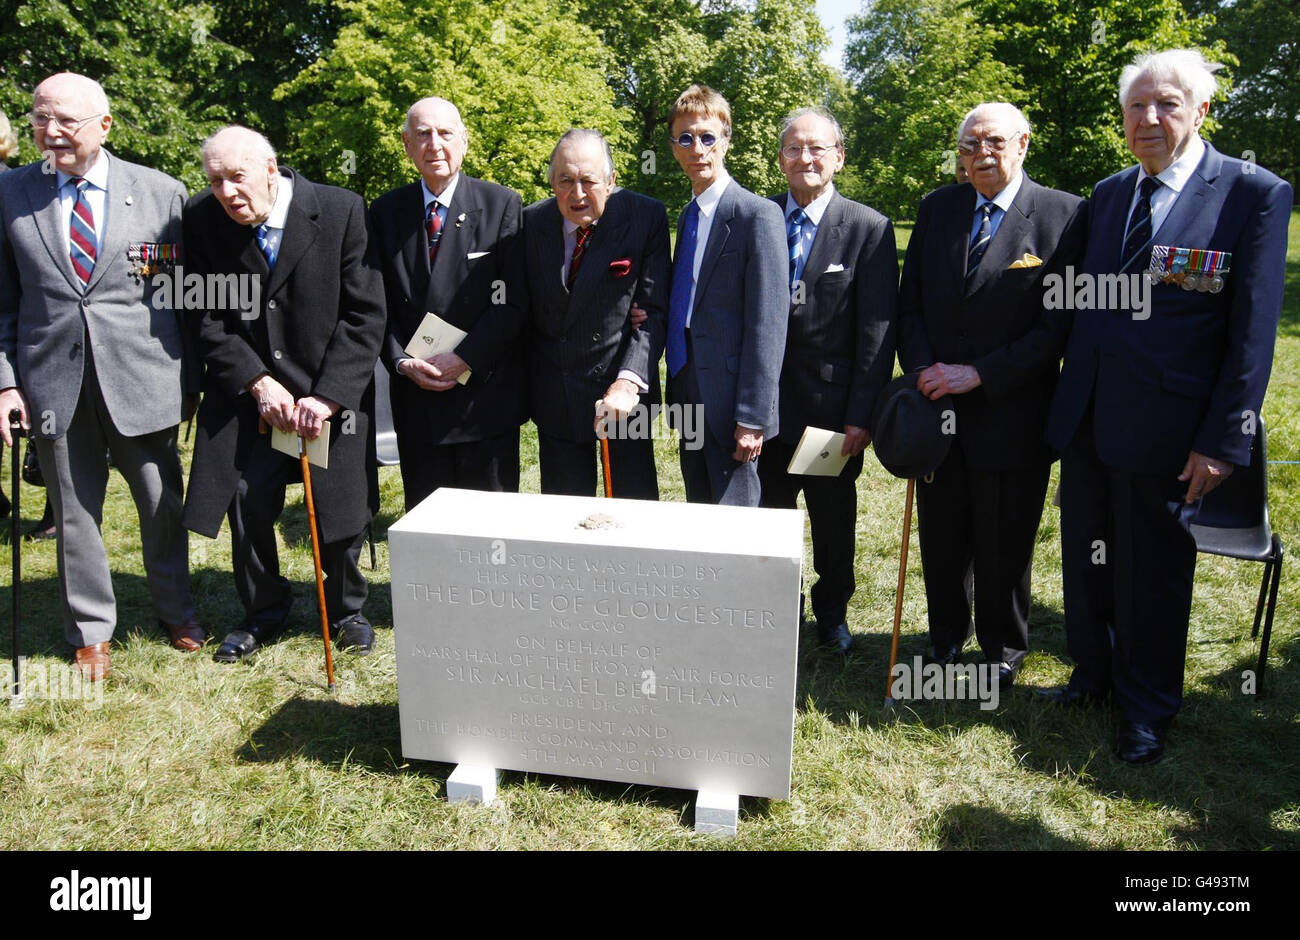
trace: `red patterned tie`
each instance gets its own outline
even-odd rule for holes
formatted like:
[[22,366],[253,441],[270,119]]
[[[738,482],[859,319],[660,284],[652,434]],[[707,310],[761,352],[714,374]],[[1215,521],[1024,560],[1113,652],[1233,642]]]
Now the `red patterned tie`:
[[82,178],[71,178],[70,181],[75,185],[77,192],[70,219],[70,258],[74,271],[84,288],[88,286],[96,261],[97,254],[95,229],[93,215],[85,195],[85,190],[90,184]]
[[431,268],[436,256],[443,223],[439,210],[440,204],[435,201],[428,204],[426,215],[426,229],[428,237],[429,251],[428,255]]
[[585,253],[585,246],[590,237],[592,230],[592,226],[580,227],[576,230],[576,240],[570,264],[567,282],[566,286],[571,287],[575,280]]

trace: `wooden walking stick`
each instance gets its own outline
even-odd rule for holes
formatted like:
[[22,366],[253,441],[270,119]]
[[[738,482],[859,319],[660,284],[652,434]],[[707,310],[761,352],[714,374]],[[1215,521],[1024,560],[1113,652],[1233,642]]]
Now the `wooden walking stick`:
[[613,498],[609,443],[608,438],[601,438],[601,448],[605,498]]
[[21,452],[20,440],[23,433],[21,425],[21,414],[18,409],[12,409],[8,417],[11,433],[11,478],[13,493],[11,503],[12,608],[12,650],[13,678],[11,706],[17,708],[23,705],[20,670],[21,666],[20,645],[21,536],[20,527]]
[[299,457],[303,479],[314,565],[317,595],[325,653],[325,660],[329,693],[334,693],[336,689],[332,658],[332,650],[329,632],[329,624],[324,589],[324,581],[316,516],[309,463],[306,451],[306,440],[299,434],[298,439]]
[[897,658],[909,545],[915,483],[914,479],[908,478],[907,485],[904,520],[900,555],[900,559],[889,666],[886,685],[885,706],[890,707],[895,703],[891,694],[892,688],[892,674]]

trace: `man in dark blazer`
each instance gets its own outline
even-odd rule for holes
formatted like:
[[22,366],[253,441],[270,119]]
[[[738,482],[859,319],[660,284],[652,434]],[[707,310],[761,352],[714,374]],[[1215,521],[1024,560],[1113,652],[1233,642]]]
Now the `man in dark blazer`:
[[674,155],[691,182],[693,198],[679,217],[666,347],[670,405],[703,410],[703,442],[683,440],[679,456],[688,501],[757,506],[761,497],[756,462],[765,442],[778,433],[777,390],[789,312],[784,223],[780,210],[769,200],[756,196],[731,179],[724,164],[731,133],[731,110],[724,97],[706,86],[693,84],[675,102],[668,118]]
[[[155,613],[178,650],[197,651],[204,641],[189,588],[188,537],[181,520],[183,473],[176,445],[178,424],[196,405],[199,379],[181,308],[170,289],[160,298],[179,251],[185,187],[165,174],[114,157],[103,146],[113,121],[103,88],[85,76],[64,72],[45,79],[35,88],[32,117],[36,144],[44,158],[0,177],[0,437],[10,444],[8,414],[17,408],[35,443],[56,519],[64,631],[80,671],[94,680],[110,674],[110,642],[118,617],[101,525],[109,456],[129,484],[138,511],[144,563]],[[145,258],[170,262],[160,270],[149,270]]]
[[[407,511],[441,486],[516,492],[519,480],[519,427],[527,417],[521,331],[525,287],[516,278],[513,255],[517,252],[522,208],[520,196],[509,189],[469,177],[459,171],[468,147],[468,133],[455,106],[442,98],[423,98],[409,108],[402,134],[405,150],[422,179],[377,198],[371,206],[372,254],[382,274],[387,305],[387,331],[380,356],[393,375],[390,392]],[[409,357],[405,351],[428,312],[468,333],[455,349],[425,359]]]
[[1132,291],[1147,285],[1146,303],[1076,311],[1060,382],[1049,414],[1048,439],[1063,451],[1061,478],[1063,573],[1068,649],[1076,665],[1068,686],[1050,693],[1058,702],[1080,704],[1112,698],[1123,715],[1115,749],[1122,760],[1145,764],[1161,757],[1169,724],[1179,709],[1197,548],[1186,526],[1197,501],[1239,466],[1247,466],[1269,375],[1281,305],[1292,188],[1269,171],[1220,154],[1198,136],[1215,88],[1214,68],[1195,51],[1171,50],[1140,58],[1123,72],[1119,84],[1127,144],[1139,163],[1097,184],[1089,201],[1087,247],[1081,279],[1123,274]]
[[207,368],[184,520],[193,531],[215,538],[225,515],[230,520],[234,576],[246,619],[224,639],[214,658],[222,663],[245,659],[282,630],[293,602],[289,582],[280,575],[274,523],[283,509],[286,485],[298,479],[300,461],[272,448],[268,428],[314,439],[329,425],[328,468],[313,468],[312,477],[329,621],[338,646],[364,654],[371,650],[374,632],[362,612],[368,585],[357,564],[367,527],[379,505],[372,423],[374,407],[373,371],[384,328],[381,277],[367,261],[365,202],[351,191],[318,184],[279,166],[270,145],[261,135],[240,126],[217,131],[203,144],[203,164],[211,186],[186,203],[184,218],[188,270],[206,277],[233,275],[258,280],[258,302],[250,309],[207,309],[200,324],[200,345]]
[[1043,309],[1043,276],[1077,254],[1079,197],[1038,186],[1021,171],[1031,135],[1023,115],[1009,103],[980,104],[966,116],[959,131],[958,152],[971,182],[942,187],[923,199],[905,257],[900,290],[899,357],[905,372],[919,371],[917,388],[933,399],[953,395],[952,448],[938,470],[918,487],[919,537],[925,581],[933,659],[944,664],[955,661],[974,627],[986,663],[998,669],[1001,684],[1012,685],[1028,648],[1031,564],[1053,456],[1043,440],[1047,404],[1055,384],[1068,324],[1065,313]]
[[[550,158],[549,179],[555,195],[530,206],[524,212],[522,261],[528,286],[530,337],[531,414],[538,429],[542,493],[593,495],[596,485],[596,401],[601,401],[609,412],[604,425],[610,436],[611,473],[616,495],[622,498],[658,498],[651,423],[644,404],[659,402],[658,364],[664,345],[670,273],[670,254],[666,211],[660,202],[618,187],[608,144],[597,130],[573,129],[560,138]],[[635,327],[630,316],[633,305],[646,312],[646,321]]]
[[[876,395],[893,373],[898,267],[893,224],[873,209],[843,197],[835,189],[832,178],[843,166],[845,154],[841,126],[828,111],[808,108],[791,113],[784,122],[778,158],[790,191],[772,197],[785,217],[792,253],[789,322],[779,388],[780,438],[766,442],[759,468],[762,507],[794,509],[798,492],[803,490],[812,532],[814,566],[818,578],[810,592],[820,641],[846,652],[853,641],[846,622],[847,605],[855,589],[856,482],[863,465],[862,452],[871,439],[868,427]],[[845,433],[841,454],[850,458],[837,477],[794,475],[785,470],[807,426]]]

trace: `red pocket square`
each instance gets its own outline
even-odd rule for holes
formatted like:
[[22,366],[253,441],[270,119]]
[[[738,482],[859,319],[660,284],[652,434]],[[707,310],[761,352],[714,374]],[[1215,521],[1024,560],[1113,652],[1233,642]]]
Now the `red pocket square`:
[[621,278],[627,276],[630,272],[632,266],[632,262],[630,258],[622,258],[611,262],[608,268],[615,278]]

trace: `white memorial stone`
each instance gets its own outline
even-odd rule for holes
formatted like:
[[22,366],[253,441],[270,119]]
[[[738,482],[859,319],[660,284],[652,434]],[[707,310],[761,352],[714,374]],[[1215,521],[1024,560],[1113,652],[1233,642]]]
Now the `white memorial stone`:
[[478,765],[459,764],[447,779],[446,788],[448,803],[466,802],[479,803],[486,806],[491,805],[495,802],[501,773],[497,768]]
[[804,520],[802,511],[483,492],[441,488],[389,529],[402,751],[409,758],[726,793],[789,798]]
[[697,795],[695,815],[695,832],[700,833],[727,836],[735,836],[738,830],[739,800],[738,794],[715,791],[701,790]]

